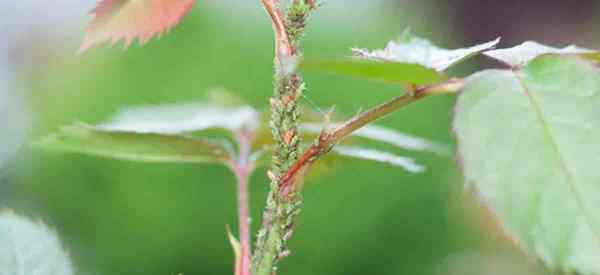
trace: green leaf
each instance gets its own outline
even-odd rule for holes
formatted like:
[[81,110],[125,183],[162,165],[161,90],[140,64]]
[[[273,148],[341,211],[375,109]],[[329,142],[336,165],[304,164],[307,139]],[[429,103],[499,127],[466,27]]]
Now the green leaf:
[[305,59],[300,64],[299,69],[305,71],[313,71],[337,74],[363,78],[397,84],[410,85],[425,85],[438,83],[446,79],[444,75],[439,73],[434,70],[418,64],[362,60],[355,58],[345,58],[343,59]]
[[148,162],[162,162],[195,163],[211,162],[222,163],[229,159],[228,151],[224,144],[205,139],[176,135],[105,130],[105,129],[82,124],[63,127],[59,133],[45,138],[34,145],[50,150],[77,153],[99,156],[131,161]]
[[492,41],[467,48],[455,49],[445,49],[437,46],[425,39],[412,35],[409,31],[405,31],[401,38],[396,41],[389,42],[385,49],[370,51],[362,49],[353,49],[356,56],[364,59],[403,63],[419,64],[428,68],[441,72],[471,57],[493,48],[500,42],[500,37]]
[[394,166],[403,168],[405,171],[413,173],[420,173],[425,171],[425,167],[416,163],[413,159],[406,157],[396,155],[389,152],[383,151],[367,148],[351,146],[341,146],[339,145],[333,148],[332,152],[341,156],[354,158],[364,160],[374,161],[387,164]]
[[557,48],[551,47],[532,41],[527,41],[520,45],[506,49],[498,49],[485,52],[483,54],[513,67],[521,66],[539,56],[547,54],[572,55],[581,55],[593,59],[598,59],[598,51],[590,49],[582,48],[572,45],[562,48]]
[[469,78],[457,104],[454,126],[458,140],[466,184],[476,189],[480,197],[498,218],[505,232],[527,252],[540,258],[550,269],[583,274],[600,274],[600,174],[597,169],[600,159],[600,71],[591,64],[576,57],[546,55],[535,59],[520,70],[492,70],[479,73]]
[[190,103],[188,104],[176,104],[153,106],[147,106],[131,108],[125,110],[116,115],[111,122],[99,126],[99,128],[112,131],[125,131],[141,133],[174,134],[188,133],[210,129],[224,129],[233,132],[244,130],[254,131],[258,127],[259,119],[259,115],[257,111],[249,106],[229,107],[211,103]]
[[56,234],[50,230],[41,222],[35,222],[14,214],[8,211],[4,211],[0,213],[0,274],[13,275],[70,275],[74,274],[72,265],[68,255],[64,250]]

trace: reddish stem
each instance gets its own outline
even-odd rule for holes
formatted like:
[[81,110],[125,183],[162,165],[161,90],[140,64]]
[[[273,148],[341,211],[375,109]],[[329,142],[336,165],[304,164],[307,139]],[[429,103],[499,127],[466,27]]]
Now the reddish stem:
[[254,164],[250,162],[251,145],[254,137],[252,133],[242,131],[236,134],[239,145],[239,156],[238,160],[231,163],[230,165],[237,179],[238,209],[239,239],[241,248],[241,253],[238,265],[236,268],[236,275],[251,275],[251,260],[250,233],[249,193],[248,186],[250,177],[254,168]]
[[321,134],[317,143],[310,146],[291,167],[285,175],[280,181],[279,188],[284,195],[288,193],[293,188],[294,180],[305,168],[315,161],[322,155],[328,152],[337,143],[357,130],[381,118],[423,98],[430,96],[458,92],[463,86],[465,81],[458,79],[451,79],[451,80],[433,85],[418,87],[410,87],[409,92],[401,96],[396,97],[384,103],[357,115],[336,129],[330,132],[324,130]]
[[248,194],[248,180],[250,173],[247,168],[240,168],[236,171],[238,198],[238,212],[239,234],[241,253],[239,263],[240,267],[238,275],[250,275],[250,240],[249,217]]
[[291,191],[291,188],[296,177],[302,170],[313,162],[313,161],[330,148],[331,147],[327,144],[331,144],[331,136],[329,133],[323,132],[319,137],[317,144],[314,144],[309,147],[288,170],[288,171],[281,180],[279,187],[281,193],[285,196]]
[[289,38],[285,24],[284,13],[279,0],[261,0],[262,3],[265,9],[271,18],[276,38],[275,37],[276,45],[276,56],[280,58],[282,57],[281,54],[288,57],[293,56],[295,51],[290,43]]
[[292,166],[281,180],[279,188],[281,193],[286,196],[289,192],[295,177],[305,167],[310,164],[310,162],[320,154],[319,151],[320,151],[318,146],[313,145],[306,150],[303,154]]

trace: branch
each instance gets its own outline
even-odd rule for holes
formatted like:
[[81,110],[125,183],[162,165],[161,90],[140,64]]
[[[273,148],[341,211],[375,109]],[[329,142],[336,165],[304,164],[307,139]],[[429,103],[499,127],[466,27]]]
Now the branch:
[[254,138],[254,134],[246,131],[241,131],[235,134],[239,145],[239,156],[237,161],[232,161],[229,165],[236,177],[237,182],[238,204],[238,222],[239,230],[240,252],[239,259],[236,259],[236,268],[235,275],[251,275],[251,267],[250,260],[251,256],[250,237],[250,227],[249,223],[250,219],[249,208],[249,193],[248,191],[249,179],[254,169],[254,164],[250,161],[251,145]]
[[279,0],[261,0],[264,7],[271,19],[275,35],[275,45],[276,57],[281,60],[294,54],[294,50],[291,45],[287,31],[285,23],[285,19],[283,9]]
[[460,79],[454,79],[438,84],[416,88],[412,86],[407,93],[359,114],[352,118],[336,129],[330,132],[323,130],[316,143],[310,146],[290,169],[286,175],[280,180],[280,192],[285,195],[290,193],[293,189],[293,185],[296,177],[310,165],[323,155],[327,153],[338,143],[345,138],[361,128],[402,108],[412,103],[429,96],[443,94],[455,93],[464,87],[464,81]]
[[301,55],[299,48],[299,40],[303,36],[305,23],[310,11],[317,7],[313,0],[294,0],[284,16],[284,11],[279,0],[261,0],[266,11],[271,18],[275,35],[275,63],[274,96],[270,99],[271,107],[271,113],[270,126],[275,143],[275,147],[269,174],[271,179],[270,190],[263,216],[261,228],[257,236],[256,245],[252,260],[252,275],[274,275],[277,268],[277,263],[290,254],[285,244],[293,235],[295,217],[300,212],[301,197],[299,193],[295,196],[288,196],[284,199],[279,193],[279,184],[280,178],[287,174],[292,164],[296,162],[300,151],[301,137],[298,130],[300,113],[298,105],[298,100],[304,89],[305,85],[300,74],[290,69],[290,64],[297,57]]
[[247,167],[237,167],[235,170],[235,175],[237,180],[238,202],[238,213],[239,235],[241,253],[239,261],[239,265],[236,269],[236,275],[250,275],[250,239],[249,218],[248,189],[249,177],[252,171]]

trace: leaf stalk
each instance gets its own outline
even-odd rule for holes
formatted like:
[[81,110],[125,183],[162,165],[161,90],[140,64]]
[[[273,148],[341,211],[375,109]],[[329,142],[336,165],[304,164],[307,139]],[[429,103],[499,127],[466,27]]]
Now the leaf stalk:
[[282,193],[287,194],[293,187],[295,180],[302,171],[321,157],[330,151],[339,142],[359,129],[400,109],[424,98],[436,95],[455,93],[462,89],[464,82],[462,79],[452,79],[445,82],[438,84],[419,87],[409,87],[408,92],[370,109],[360,113],[347,121],[333,131],[328,131],[325,128],[321,133],[317,141],[306,150],[292,166],[281,180],[279,186]]

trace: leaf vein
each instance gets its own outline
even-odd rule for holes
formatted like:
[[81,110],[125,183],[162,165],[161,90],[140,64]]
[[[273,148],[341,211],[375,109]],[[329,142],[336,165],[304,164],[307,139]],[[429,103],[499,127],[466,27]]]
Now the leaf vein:
[[528,98],[538,120],[542,126],[544,132],[555,154],[561,168],[565,173],[569,187],[573,193],[577,204],[581,209],[586,222],[590,228],[598,244],[600,244],[600,234],[594,226],[590,215],[585,206],[581,193],[578,188],[574,177],[570,170],[565,159],[564,159],[550,127],[544,116],[538,100],[527,86],[523,79],[519,75],[517,72],[513,72],[516,79],[519,84]]

